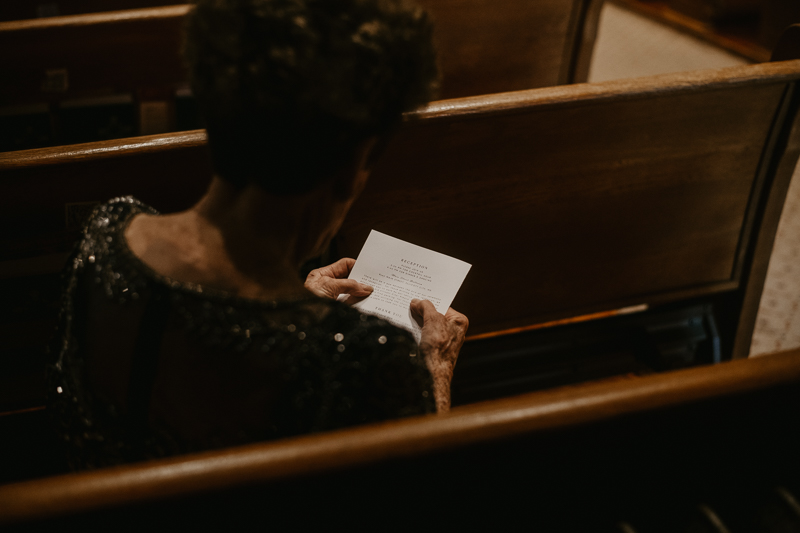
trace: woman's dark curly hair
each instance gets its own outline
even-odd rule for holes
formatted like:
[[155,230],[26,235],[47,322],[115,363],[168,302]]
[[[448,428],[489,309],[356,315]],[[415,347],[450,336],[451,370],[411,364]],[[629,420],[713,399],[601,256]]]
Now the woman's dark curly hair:
[[198,0],[187,18],[185,51],[194,93],[207,129],[215,169],[219,176],[240,187],[252,183],[276,194],[295,194],[311,190],[319,179],[330,175],[351,161],[356,147],[365,139],[385,133],[400,120],[402,113],[431,101],[437,88],[438,76],[430,19],[422,9],[403,0]]

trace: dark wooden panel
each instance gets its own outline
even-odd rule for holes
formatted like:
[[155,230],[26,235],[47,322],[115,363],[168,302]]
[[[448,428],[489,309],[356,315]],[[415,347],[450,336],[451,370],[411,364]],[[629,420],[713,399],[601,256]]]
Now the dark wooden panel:
[[[251,512],[264,513],[264,501],[273,502],[284,490],[299,490],[300,507],[306,508],[310,490],[316,506],[339,494],[345,495],[337,504],[358,494],[359,500],[384,489],[394,497],[374,502],[382,509],[418,511],[409,501],[421,491],[438,499],[428,502],[433,512],[454,492],[460,496],[448,504],[456,506],[472,494],[513,496],[515,507],[526,500],[535,485],[545,495],[562,474],[558,497],[580,503],[580,510],[594,509],[593,500],[603,494],[574,489],[598,469],[606,474],[593,481],[595,489],[619,490],[620,475],[632,483],[620,492],[634,498],[645,486],[644,502],[651,494],[664,494],[663,478],[652,473],[668,474],[671,468],[681,469],[668,488],[698,494],[696,483],[722,488],[732,473],[737,483],[753,481],[759,471],[770,479],[786,465],[796,474],[798,466],[791,453],[797,441],[796,409],[800,402],[797,384],[800,377],[800,353],[796,350],[759,358],[642,377],[583,384],[455,409],[446,415],[418,417],[312,435],[21,483],[0,487],[0,524],[31,523],[49,517],[68,519],[70,514],[82,514],[90,519],[103,510],[132,518],[144,503],[163,502],[180,520],[189,518],[186,512],[210,491],[211,517],[219,519],[220,496],[245,497],[259,485],[276,489],[269,499],[256,491],[255,500],[244,506]],[[328,474],[333,478],[333,492],[313,491]],[[495,520],[494,510],[478,507],[470,515]],[[335,488],[367,472],[344,493]],[[512,474],[524,467],[530,488]],[[189,498],[188,507],[171,508],[180,497]],[[750,443],[759,444],[758,454],[748,457]],[[523,508],[516,514],[550,514]],[[472,484],[482,470],[486,476],[477,484]],[[290,512],[281,519],[299,520]],[[790,441],[772,440],[792,435]],[[582,468],[569,468],[577,460]],[[549,471],[547,482],[539,475]],[[620,433],[618,423],[629,428]],[[233,518],[223,513],[223,522]]]
[[51,414],[43,408],[35,408],[9,413],[0,413],[0,432],[6,437],[0,441],[0,485],[21,480],[46,477],[59,473],[69,473],[62,447],[51,420]]
[[[569,69],[573,54],[582,46],[581,34],[583,20],[577,21],[586,5],[592,4],[598,9],[602,2],[585,0],[542,0],[532,1],[510,0],[421,0],[421,4],[429,10],[435,19],[435,37],[439,50],[443,78],[441,98],[451,98],[541,87],[573,82]],[[587,30],[588,48],[584,53],[590,57],[597,23],[597,18],[590,18]]]
[[670,0],[668,4],[678,11],[705,22],[713,22],[720,23],[734,19],[756,19],[759,14],[759,10],[763,2],[759,0]]
[[0,154],[0,206],[0,258],[9,259],[69,249],[80,225],[80,221],[72,221],[72,227],[67,226],[70,204],[101,202],[117,196],[132,195],[164,212],[169,212],[188,208],[199,199],[210,181],[211,167],[205,144],[205,134],[201,131],[153,136]]
[[[783,33],[790,25],[800,23],[800,3],[793,0],[763,0],[762,5],[758,28],[758,37],[761,44],[769,49],[773,49],[779,45],[779,41]],[[773,60],[788,59],[789,57],[773,58]]]
[[[186,75],[180,55],[180,27],[188,5],[24,21],[0,23],[0,47],[4,52],[0,57],[0,100],[6,104],[13,104],[131,92],[143,87],[176,86],[186,81]],[[55,75],[59,80],[48,82],[48,71],[66,71],[66,80],[60,75]]]
[[[800,58],[800,24],[794,24],[785,29],[778,40],[773,52],[771,61],[782,61]],[[800,20],[800,4],[798,7],[798,20]]]
[[[7,22],[0,22],[0,50],[11,51],[0,55],[0,103],[15,104],[99,96],[151,88],[174,88],[186,84],[187,78],[180,51],[182,18],[190,7],[185,4],[171,6]],[[425,0],[422,4],[430,10],[436,19],[435,37],[440,49],[440,61],[443,73],[443,98],[532,88],[571,82],[575,77],[573,63],[588,64],[596,32],[597,16],[584,17],[590,3],[595,14],[603,0],[504,0],[500,3],[484,0]],[[585,80],[585,69],[580,67],[578,81]]]
[[171,5],[177,3],[173,0],[60,0],[54,1],[40,0],[21,2],[3,2],[0,6],[0,21],[11,21],[37,18],[113,11],[144,8]]
[[356,256],[370,228],[462,259],[474,265],[453,305],[470,317],[472,334],[522,325],[566,313],[613,307],[625,303],[648,303],[655,295],[730,282],[748,202],[765,140],[785,86],[781,84],[672,94],[667,91],[613,101],[601,99],[549,106],[539,103],[528,110],[474,114],[478,100],[442,102],[418,114],[387,151],[341,230],[341,254]]

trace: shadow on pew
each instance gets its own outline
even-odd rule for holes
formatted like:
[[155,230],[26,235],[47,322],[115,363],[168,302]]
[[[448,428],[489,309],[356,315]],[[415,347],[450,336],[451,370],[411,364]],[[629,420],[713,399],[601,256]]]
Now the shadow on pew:
[[731,531],[756,531],[768,519],[775,523],[776,494],[798,494],[800,478],[798,411],[800,407],[800,349],[779,354],[647,376],[578,385],[457,408],[447,415],[419,417],[280,441],[0,486],[0,524],[12,531],[51,527],[106,527],[124,531],[152,527],[238,528],[261,522],[277,528],[339,525],[374,529],[482,527],[544,528],[548,531],[688,531],[693,523],[713,518]]

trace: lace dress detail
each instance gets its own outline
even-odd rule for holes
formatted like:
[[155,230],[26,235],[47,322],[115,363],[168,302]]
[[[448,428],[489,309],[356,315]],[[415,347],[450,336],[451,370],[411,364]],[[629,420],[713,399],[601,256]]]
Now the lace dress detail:
[[48,404],[73,468],[91,468],[272,439],[435,411],[431,378],[411,334],[378,318],[362,314],[344,304],[311,296],[302,300],[265,302],[234,297],[227,293],[169,279],[153,271],[129,250],[123,234],[130,220],[139,213],[159,214],[131,197],[115,199],[95,210],[65,269],[65,287],[58,333],[53,341],[47,379]]

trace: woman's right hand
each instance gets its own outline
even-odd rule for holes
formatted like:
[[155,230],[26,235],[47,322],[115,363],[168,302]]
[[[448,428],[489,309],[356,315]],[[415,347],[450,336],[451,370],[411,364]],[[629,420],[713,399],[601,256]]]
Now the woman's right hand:
[[307,290],[322,298],[336,299],[342,294],[348,294],[356,298],[364,298],[373,292],[373,288],[367,285],[348,278],[356,259],[348,258],[343,258],[330,265],[310,271],[304,285]]
[[466,316],[450,308],[444,315],[438,312],[430,301],[413,299],[410,306],[412,312],[422,318],[422,330],[420,342],[420,349],[433,378],[434,392],[438,413],[447,412],[450,407],[450,386],[455,365],[468,328],[469,322]]

